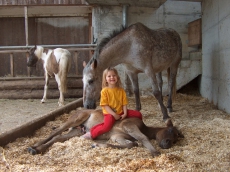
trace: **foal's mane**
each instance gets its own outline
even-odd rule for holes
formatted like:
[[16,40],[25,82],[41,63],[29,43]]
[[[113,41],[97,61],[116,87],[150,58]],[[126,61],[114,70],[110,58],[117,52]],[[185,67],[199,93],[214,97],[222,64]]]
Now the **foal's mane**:
[[98,58],[100,53],[101,53],[102,50],[105,46],[111,39],[115,37],[126,29],[127,27],[122,26],[118,29],[116,29],[111,32],[107,37],[102,38],[102,39],[96,48],[95,53],[94,51],[93,59],[92,57],[89,63],[90,64],[96,59]]

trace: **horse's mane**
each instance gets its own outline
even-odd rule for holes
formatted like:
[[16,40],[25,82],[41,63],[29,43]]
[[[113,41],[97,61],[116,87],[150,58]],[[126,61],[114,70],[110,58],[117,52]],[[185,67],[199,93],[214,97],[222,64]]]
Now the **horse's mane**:
[[127,27],[122,26],[118,29],[116,29],[111,32],[107,37],[102,38],[102,39],[96,48],[96,50],[95,50],[93,58],[92,57],[90,61],[89,65],[90,64],[94,61],[93,60],[98,58],[100,53],[101,53],[101,51],[106,44],[113,38],[125,30]]
[[109,35],[109,36],[103,38],[100,42],[97,48],[97,49],[99,53],[99,55],[101,51],[106,44],[113,38],[122,32],[127,28],[123,26],[119,27],[121,28],[112,31]]

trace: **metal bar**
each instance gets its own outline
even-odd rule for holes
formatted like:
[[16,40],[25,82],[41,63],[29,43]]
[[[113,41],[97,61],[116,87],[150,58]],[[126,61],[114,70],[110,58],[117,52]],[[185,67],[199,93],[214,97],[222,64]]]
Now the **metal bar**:
[[[77,48],[84,47],[95,47],[98,45],[96,44],[67,44],[63,45],[38,45],[36,46],[40,46],[48,48],[64,48],[73,47]],[[0,46],[0,50],[16,49],[29,49],[35,46],[33,45],[30,45],[26,46]]]
[[122,15],[123,17],[123,27],[127,27],[127,11],[128,5],[123,5]]
[[[14,49],[10,50],[11,49],[7,50],[0,50],[0,54],[3,53],[21,53],[28,52],[28,49],[22,50],[12,50]],[[95,48],[66,48],[70,51],[84,51],[95,50]]]
[[24,8],[25,22],[25,32],[26,42],[26,46],[30,45],[29,44],[28,39],[28,10],[26,5]]

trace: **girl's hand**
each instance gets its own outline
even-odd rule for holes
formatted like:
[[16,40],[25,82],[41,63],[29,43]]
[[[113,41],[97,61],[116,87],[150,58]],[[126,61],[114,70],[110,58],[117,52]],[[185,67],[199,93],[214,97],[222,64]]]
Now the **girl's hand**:
[[119,120],[121,117],[122,116],[115,114],[111,114],[114,116],[115,120]]
[[123,114],[120,116],[120,120],[122,120],[126,118],[127,114]]

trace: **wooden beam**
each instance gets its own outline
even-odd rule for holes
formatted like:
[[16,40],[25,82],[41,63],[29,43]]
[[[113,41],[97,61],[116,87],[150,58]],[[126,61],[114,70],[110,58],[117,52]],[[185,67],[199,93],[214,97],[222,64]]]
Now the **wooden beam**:
[[41,117],[32,121],[31,121],[12,130],[5,132],[4,133],[0,135],[0,146],[4,146],[20,137],[24,137],[27,136],[32,135],[35,131],[36,130],[40,128],[46,124],[46,122],[53,120],[57,117],[65,113],[68,113],[73,110],[79,107],[82,107],[83,105],[83,100],[84,99],[80,98],[79,99],[68,104]]

